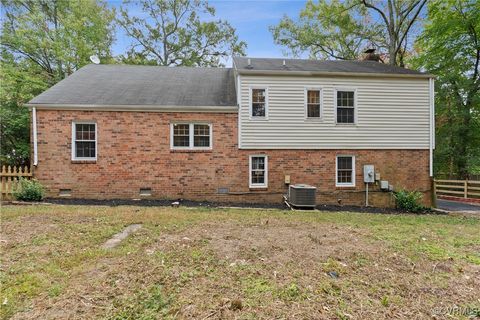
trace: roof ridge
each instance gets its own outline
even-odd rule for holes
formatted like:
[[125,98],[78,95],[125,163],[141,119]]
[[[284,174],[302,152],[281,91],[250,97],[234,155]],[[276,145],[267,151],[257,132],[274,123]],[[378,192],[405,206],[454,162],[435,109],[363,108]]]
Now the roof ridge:
[[170,66],[152,65],[130,64],[95,64],[91,63],[84,66],[85,67],[89,66],[100,67],[142,67],[161,68],[182,69],[191,69],[210,70],[227,70],[234,69],[231,67],[215,67],[193,66]]

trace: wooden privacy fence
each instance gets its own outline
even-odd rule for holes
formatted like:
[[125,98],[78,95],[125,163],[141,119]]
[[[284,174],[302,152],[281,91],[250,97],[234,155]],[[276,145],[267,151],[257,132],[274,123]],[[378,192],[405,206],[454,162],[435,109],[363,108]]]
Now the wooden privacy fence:
[[15,166],[12,167],[3,165],[0,172],[0,193],[2,199],[11,197],[15,183],[22,177],[26,179],[32,179],[33,174],[28,166],[19,166],[18,168]]
[[480,181],[466,180],[446,180],[434,179],[434,190],[436,195],[452,196],[457,197],[476,199],[480,199]]

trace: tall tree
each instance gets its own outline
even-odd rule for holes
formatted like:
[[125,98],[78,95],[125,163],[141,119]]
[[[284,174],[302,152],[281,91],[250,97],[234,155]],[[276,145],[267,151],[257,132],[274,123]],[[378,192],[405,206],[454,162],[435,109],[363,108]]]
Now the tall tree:
[[342,2],[338,0],[320,0],[316,3],[310,0],[300,14],[300,18],[296,21],[288,17],[284,17],[278,25],[271,28],[275,42],[285,46],[295,55],[303,51],[308,51],[311,57],[318,58],[351,59],[358,58],[362,50],[368,47],[373,46],[388,52],[387,60],[390,64],[404,66],[404,60],[408,43],[408,35],[412,33],[415,24],[418,20],[427,0],[389,0],[385,1],[349,0]]
[[97,54],[104,60],[110,57],[110,47],[113,40],[113,27],[114,11],[107,8],[106,3],[94,0],[1,0],[3,15],[0,39],[0,139],[0,163],[21,164],[28,162],[30,130],[28,109],[23,106],[33,97],[89,62],[89,55]]
[[[195,0],[141,0],[133,2],[149,17],[147,18],[130,15],[131,7],[125,7],[121,8],[118,22],[123,28],[128,36],[135,41],[123,59],[124,62],[169,66],[218,66],[222,64],[222,60],[234,54],[243,55],[247,43],[238,40],[235,30],[228,22],[222,20],[210,21],[215,15],[215,9],[205,1]],[[201,15],[205,15],[208,21],[202,21]],[[131,0],[125,0],[124,4],[132,4]]]
[[84,65],[89,63],[89,56],[94,54],[107,59],[111,56],[110,48],[113,41],[113,27],[114,11],[108,8],[106,3],[95,0],[1,0],[4,11],[4,21],[2,27],[2,33],[0,38],[2,49],[13,54],[16,59],[26,58],[42,68],[49,77],[48,81],[52,84],[62,79]]
[[428,4],[428,18],[423,32],[416,43],[419,54],[414,61],[417,66],[421,67],[437,76],[436,85],[436,113],[437,139],[435,156],[436,172],[452,173],[464,178],[470,173],[480,173],[480,6],[480,2],[473,0],[434,0]]
[[31,62],[27,60],[16,62],[11,54],[4,53],[0,63],[0,163],[7,164],[24,164],[28,161],[30,152],[29,143],[30,128],[29,123],[29,114],[27,109],[21,106],[36,95],[40,93],[48,87],[41,74],[42,70]]

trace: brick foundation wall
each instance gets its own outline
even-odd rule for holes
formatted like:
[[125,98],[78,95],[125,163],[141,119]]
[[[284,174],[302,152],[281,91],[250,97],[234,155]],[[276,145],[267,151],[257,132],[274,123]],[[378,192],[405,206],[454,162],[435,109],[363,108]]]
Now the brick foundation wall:
[[[37,110],[38,146],[38,166],[35,171],[35,177],[47,187],[49,197],[59,197],[59,189],[72,189],[72,198],[112,199],[117,198],[139,198],[139,188],[152,188],[152,198],[204,200],[227,202],[277,203],[282,201],[282,196],[287,190],[284,180],[284,175],[290,175],[292,183],[307,183],[317,187],[317,202],[323,204],[365,205],[365,187],[363,181],[363,164],[374,164],[376,171],[396,189],[404,188],[424,192],[424,205],[430,205],[429,150],[239,150],[237,146],[237,114],[204,113],[106,112]],[[176,121],[207,121],[213,124],[213,149],[209,151],[170,151],[170,123]],[[76,120],[96,120],[98,133],[98,157],[95,163],[76,162],[71,160],[71,123]],[[356,160],[356,187],[335,187],[335,160],[337,154],[355,155]],[[268,189],[249,189],[249,157],[253,154],[268,154]],[[380,191],[378,186],[371,185],[369,201],[371,205],[382,207],[394,206],[394,202],[390,193]],[[218,194],[218,188],[228,188],[228,194]]]

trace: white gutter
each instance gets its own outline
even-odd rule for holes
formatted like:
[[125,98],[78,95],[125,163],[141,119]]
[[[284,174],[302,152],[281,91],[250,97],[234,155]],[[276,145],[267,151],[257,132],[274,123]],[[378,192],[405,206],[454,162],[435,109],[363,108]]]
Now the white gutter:
[[33,137],[33,165],[36,166],[38,165],[38,161],[37,142],[37,124],[36,113],[36,109],[34,106],[32,109],[32,117]]
[[435,76],[428,74],[409,74],[387,73],[377,73],[355,72],[337,72],[315,71],[303,71],[281,70],[256,70],[240,69],[242,70],[237,70],[239,74],[246,75],[279,75],[302,76],[343,76],[348,77],[357,76],[362,77],[399,78],[434,78]]
[[235,106],[175,106],[153,105],[106,105],[84,104],[36,104],[29,103],[25,105],[30,108],[33,108],[49,110],[80,110],[87,111],[85,110],[104,111],[125,111],[148,112],[209,112],[216,113],[214,112],[227,113],[236,113],[239,107]]
[[429,173],[430,177],[433,177],[433,152],[435,140],[434,141],[435,136],[435,132],[434,111],[435,110],[434,105],[434,79],[430,77],[429,82],[429,103],[430,113],[429,126],[430,130],[429,149]]

